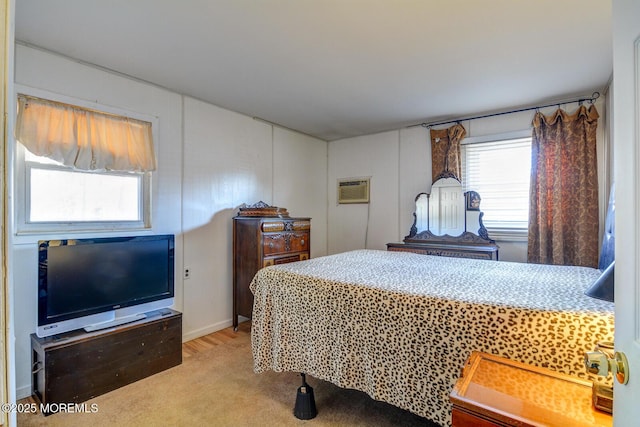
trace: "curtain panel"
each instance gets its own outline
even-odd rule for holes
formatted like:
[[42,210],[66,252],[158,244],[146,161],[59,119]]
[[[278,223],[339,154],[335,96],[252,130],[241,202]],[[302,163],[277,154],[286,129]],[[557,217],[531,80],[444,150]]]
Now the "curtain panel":
[[457,124],[448,128],[436,130],[430,129],[432,164],[432,183],[442,176],[451,174],[461,181],[461,141],[466,135],[466,130],[461,124]]
[[18,95],[18,113],[15,134],[16,139],[35,155],[46,157],[79,170],[92,171],[113,171],[144,172],[156,170],[156,163],[152,135],[151,123],[130,118],[87,109],[71,105],[23,95]]
[[587,108],[581,105],[573,115],[559,109],[549,117],[537,112],[533,119],[531,184],[530,199],[528,249],[528,261],[534,263],[556,264],[598,267],[598,237],[599,223],[596,136],[597,121],[599,116],[594,105]]

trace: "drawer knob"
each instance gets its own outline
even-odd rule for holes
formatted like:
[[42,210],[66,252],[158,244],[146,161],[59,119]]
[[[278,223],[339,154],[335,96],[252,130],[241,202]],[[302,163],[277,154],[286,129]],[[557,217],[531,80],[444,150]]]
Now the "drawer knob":
[[304,239],[301,239],[301,245],[304,245],[305,243]]
[[274,243],[272,242],[270,242],[269,245],[270,248],[273,248],[274,247]]

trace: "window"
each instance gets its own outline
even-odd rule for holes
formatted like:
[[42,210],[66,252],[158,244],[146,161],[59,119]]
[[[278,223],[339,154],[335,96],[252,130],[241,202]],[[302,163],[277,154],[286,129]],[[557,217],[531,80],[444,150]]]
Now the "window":
[[150,228],[150,208],[151,170],[155,169],[152,134],[153,118],[132,118],[117,111],[100,111],[100,109],[76,106],[76,102],[59,102],[19,94],[16,130],[17,146],[16,181],[17,201],[16,208],[17,230],[19,234],[35,232],[104,231]]
[[150,173],[104,172],[78,171],[47,158],[34,155],[21,145],[19,152],[24,170],[24,205],[20,211],[23,217],[19,229],[23,231],[71,229],[69,230],[128,228],[143,228],[148,225],[148,205],[150,185]]
[[477,191],[481,197],[481,209],[484,213],[483,222],[486,227],[510,230],[526,230],[528,226],[529,194],[531,159],[531,136],[516,138],[478,142],[470,141],[463,141],[461,149],[462,153],[463,185],[465,189]]
[[139,173],[120,174],[110,173],[81,172],[72,170],[46,158],[36,156],[25,150],[25,157],[29,197],[28,222],[34,223],[41,222],[133,221],[137,222],[142,221],[141,195],[143,186],[143,176]]

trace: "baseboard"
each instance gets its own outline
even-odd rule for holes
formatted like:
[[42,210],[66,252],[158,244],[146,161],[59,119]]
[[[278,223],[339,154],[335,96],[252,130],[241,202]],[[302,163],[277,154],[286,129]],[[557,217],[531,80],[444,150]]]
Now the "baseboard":
[[200,337],[229,327],[233,324],[231,319],[220,322],[211,325],[191,331],[187,332],[183,331],[182,341],[183,343]]
[[32,386],[28,385],[27,386],[19,387],[16,390],[16,400],[18,400],[31,396],[31,387]]

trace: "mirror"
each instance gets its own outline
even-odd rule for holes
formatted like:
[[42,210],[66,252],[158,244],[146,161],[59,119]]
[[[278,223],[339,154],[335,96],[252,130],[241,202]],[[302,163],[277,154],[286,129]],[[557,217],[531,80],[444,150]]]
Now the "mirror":
[[[405,237],[405,241],[414,239],[422,240],[426,237],[449,236],[461,236],[468,232],[479,236],[486,240],[490,240],[486,229],[482,223],[483,214],[480,210],[480,195],[474,191],[463,192],[461,183],[455,177],[445,177],[437,180],[432,186],[431,194],[421,193],[416,197],[415,206],[415,220],[409,236]],[[419,239],[421,233],[423,238]]]
[[444,235],[457,236],[461,234],[465,231],[465,215],[464,196],[460,182],[454,178],[443,178],[436,181],[432,186],[428,210],[429,220],[429,231],[435,235]]

